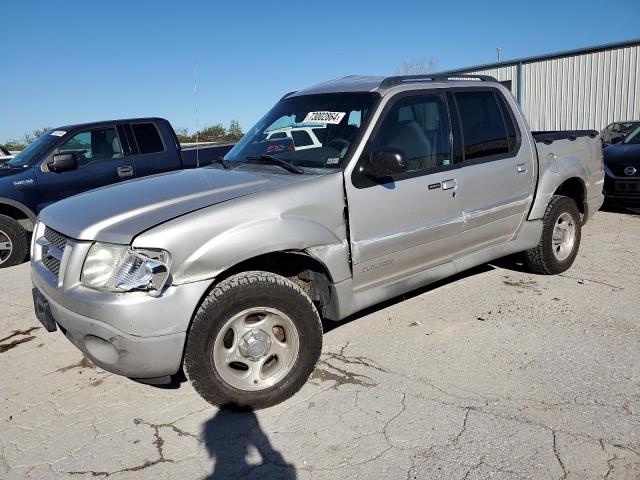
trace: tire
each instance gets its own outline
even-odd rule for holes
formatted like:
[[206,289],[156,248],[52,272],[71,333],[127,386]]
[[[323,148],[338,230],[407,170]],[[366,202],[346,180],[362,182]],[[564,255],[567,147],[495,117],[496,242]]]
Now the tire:
[[[280,403],[295,394],[303,385],[313,371],[321,353],[323,333],[319,315],[310,298],[294,283],[284,277],[267,272],[254,271],[237,274],[217,284],[202,302],[195,315],[187,338],[184,357],[185,372],[197,392],[211,404],[227,409],[261,409]],[[260,359],[243,356],[248,354],[263,355]],[[256,326],[246,326],[257,320]],[[260,373],[260,379],[250,380]],[[265,338],[271,334],[268,345]]]
[[[22,263],[25,259],[29,248],[28,235],[19,223],[10,217],[4,215],[0,215],[0,248],[3,248],[0,251],[0,268],[7,268]],[[5,245],[9,245],[9,250],[4,249]]]
[[[548,275],[562,273],[571,267],[578,253],[581,237],[581,217],[575,202],[570,198],[564,196],[554,195],[548,205],[543,220],[543,230],[538,246],[525,252],[525,257],[528,267],[535,273]],[[556,239],[554,244],[554,231],[556,231]],[[566,235],[562,233],[563,229],[567,231]],[[569,241],[572,236],[573,240]]]

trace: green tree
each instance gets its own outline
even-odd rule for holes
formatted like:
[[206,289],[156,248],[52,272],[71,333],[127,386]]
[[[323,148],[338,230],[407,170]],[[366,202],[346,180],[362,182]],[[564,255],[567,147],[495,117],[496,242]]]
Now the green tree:
[[211,126],[207,126],[193,134],[190,134],[187,128],[176,128],[176,135],[180,143],[211,142],[238,141],[244,134],[238,121],[232,119],[227,130],[220,122]]
[[238,121],[232,120],[230,123],[227,133],[226,139],[229,141],[237,141],[242,138],[244,134],[240,125]]
[[24,134],[20,139],[10,139],[6,141],[4,145],[8,150],[13,151],[21,151],[34,141],[43,135],[48,131],[52,129],[49,126],[48,128],[36,129],[29,133]]
[[226,130],[224,126],[220,123],[210,126],[204,128],[198,132],[196,137],[198,142],[217,142],[225,139],[226,134]]
[[174,131],[176,131],[176,135],[180,143],[190,143],[194,141],[189,133],[187,128],[178,128]]

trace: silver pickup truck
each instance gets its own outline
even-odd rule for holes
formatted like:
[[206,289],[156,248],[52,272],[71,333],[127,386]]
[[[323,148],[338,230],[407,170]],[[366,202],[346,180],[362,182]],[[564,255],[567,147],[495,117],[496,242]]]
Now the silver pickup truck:
[[88,192],[43,209],[33,235],[31,260],[37,318],[51,331],[58,329],[101,368],[147,383],[167,383],[184,372],[205,400],[224,407],[263,408],[285,400],[300,389],[314,369],[322,347],[322,319],[339,320],[369,306],[472,267],[520,251],[534,273],[555,274],[570,268],[577,254],[583,226],[602,204],[603,157],[597,131],[531,132],[511,93],[491,77],[416,76],[383,78],[351,76],[285,95],[225,157],[210,167],[162,174]]

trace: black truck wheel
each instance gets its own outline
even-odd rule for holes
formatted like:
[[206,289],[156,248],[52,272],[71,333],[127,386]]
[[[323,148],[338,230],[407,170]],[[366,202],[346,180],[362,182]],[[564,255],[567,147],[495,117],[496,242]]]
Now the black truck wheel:
[[535,273],[544,274],[559,274],[571,267],[577,255],[581,238],[581,216],[573,199],[564,196],[554,195],[548,205],[543,220],[543,232],[538,246],[525,252],[525,256],[528,267]]
[[234,275],[215,286],[199,307],[187,336],[184,361],[185,371],[197,392],[208,402],[221,407],[236,409],[260,409],[280,403],[297,392],[307,380],[314,369],[321,352],[322,342],[322,328],[320,318],[310,298],[294,283],[284,277],[267,272],[253,271]]
[[28,249],[28,242],[27,233],[18,222],[8,216],[0,215],[0,268],[5,268],[16,265],[23,262],[26,256]]

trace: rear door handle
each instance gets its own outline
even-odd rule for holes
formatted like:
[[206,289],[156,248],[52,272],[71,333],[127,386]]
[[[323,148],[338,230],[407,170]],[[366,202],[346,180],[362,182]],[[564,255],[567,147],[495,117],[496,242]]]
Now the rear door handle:
[[445,190],[453,189],[457,187],[457,183],[456,179],[450,179],[442,182],[442,189]]
[[117,172],[119,177],[123,178],[126,177],[130,177],[134,175],[134,170],[132,166],[121,166],[123,167],[118,167]]
[[519,173],[523,173],[527,172],[527,164],[518,164],[517,167],[517,172]]

